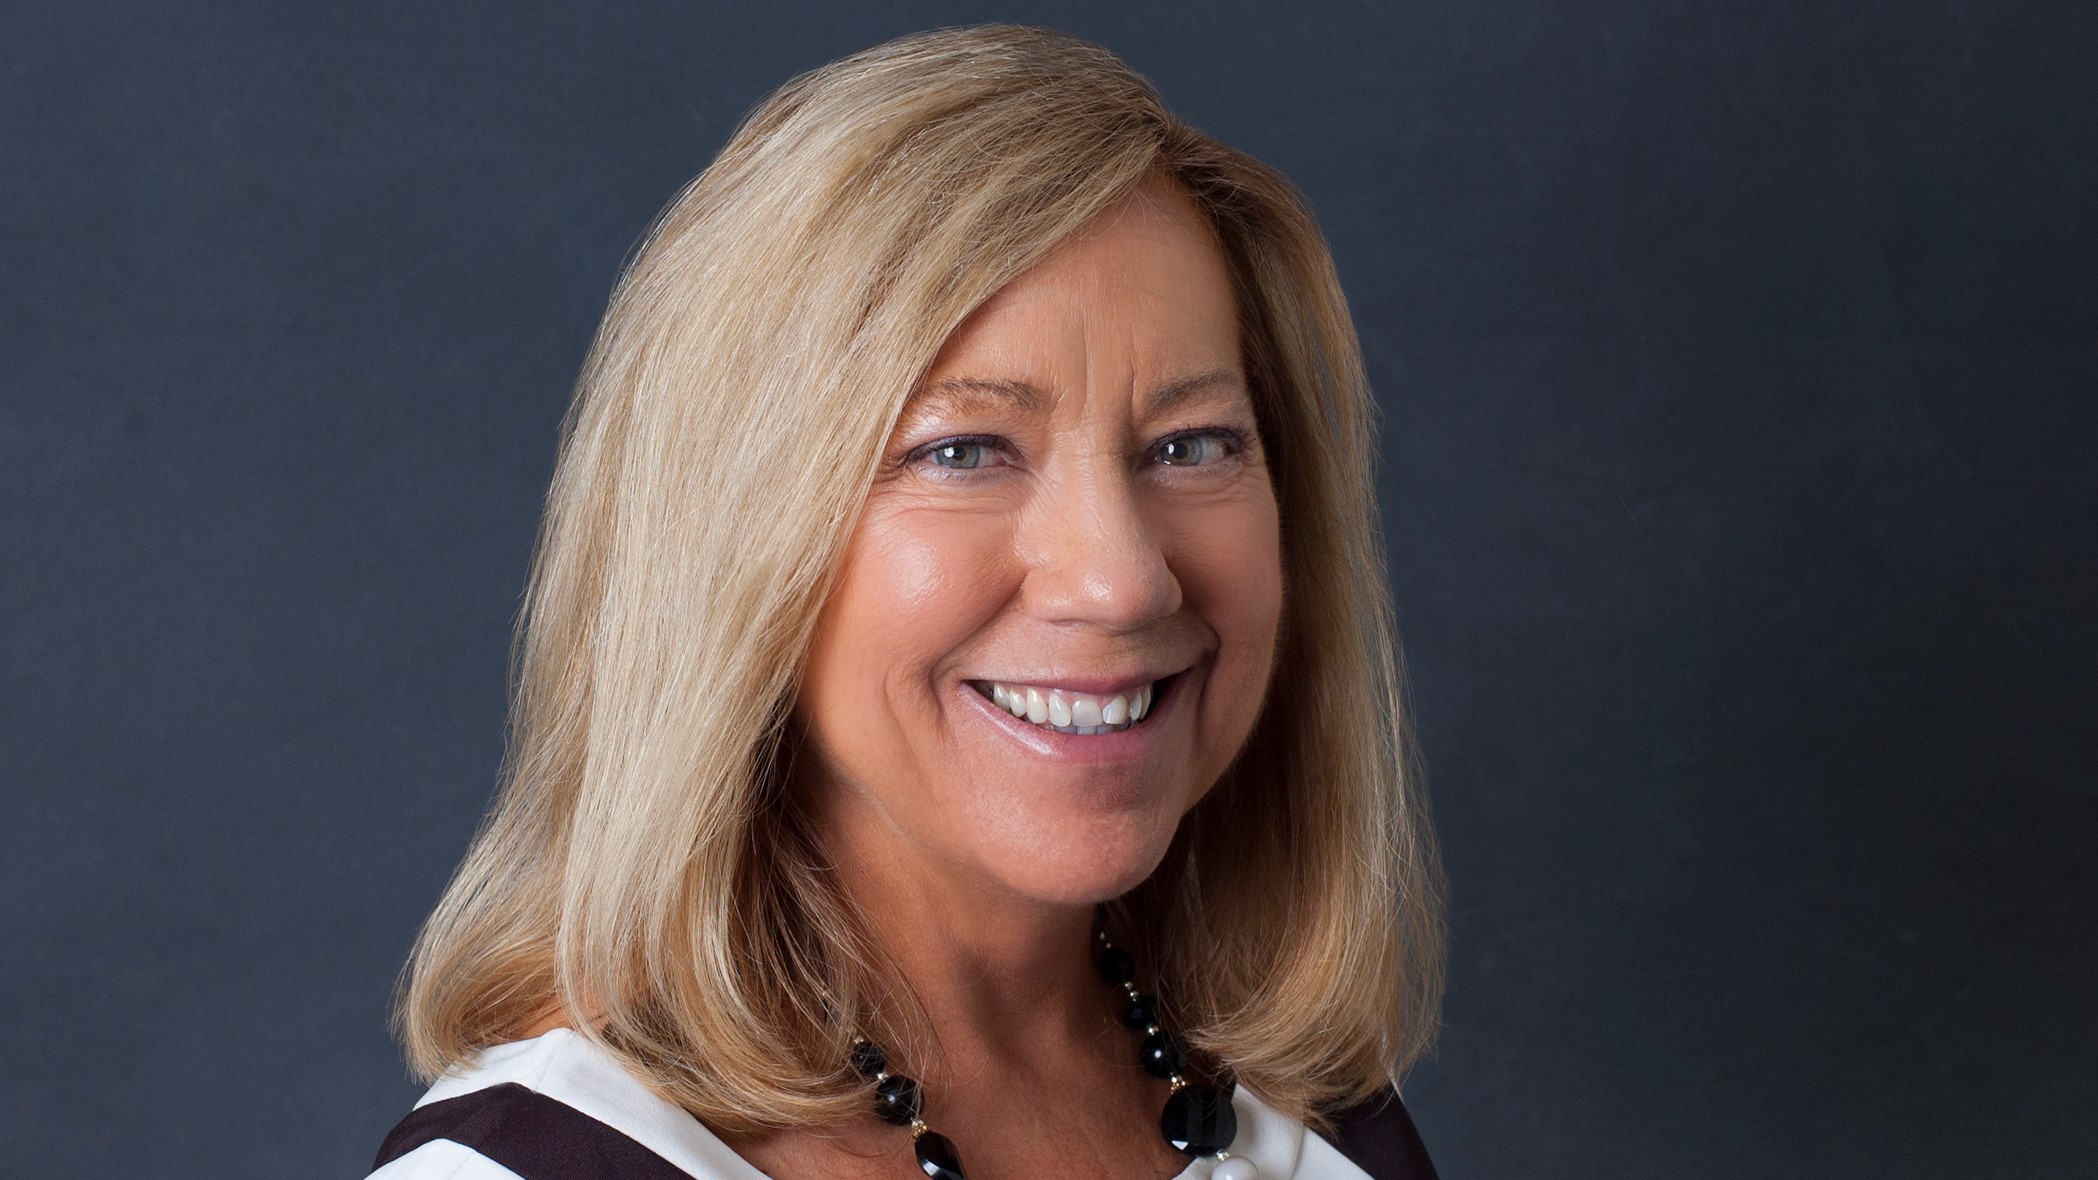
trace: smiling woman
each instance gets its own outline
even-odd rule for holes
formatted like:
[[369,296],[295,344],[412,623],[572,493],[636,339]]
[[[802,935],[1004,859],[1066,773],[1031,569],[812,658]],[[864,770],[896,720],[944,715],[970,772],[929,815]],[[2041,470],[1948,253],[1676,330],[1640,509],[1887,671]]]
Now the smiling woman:
[[1254,725],[1271,674],[1282,600],[1279,520],[1250,393],[1239,367],[1237,320],[1225,261],[1198,209],[1165,182],[1153,178],[972,313],[935,358],[925,392],[906,403],[820,619],[798,694],[808,781],[841,864],[876,870],[847,877],[860,908],[905,909],[914,894],[985,908],[969,925],[993,930],[1045,907],[1080,910],[1133,889],[1160,863],[1182,818],[1221,777]]
[[380,1152],[381,1177],[799,1177],[912,1174],[970,1176],[1409,1177],[1433,1174],[1393,1090],[1433,1034],[1440,979],[1440,877],[1408,763],[1371,483],[1371,408],[1354,334],[1323,241],[1286,180],[1173,118],[1148,85],[1102,49],[1045,30],[991,26],[906,37],[794,80],[764,104],[656,224],[614,296],[569,412],[520,632],[504,792],[414,951],[400,1009],[411,1062],[436,1084]]

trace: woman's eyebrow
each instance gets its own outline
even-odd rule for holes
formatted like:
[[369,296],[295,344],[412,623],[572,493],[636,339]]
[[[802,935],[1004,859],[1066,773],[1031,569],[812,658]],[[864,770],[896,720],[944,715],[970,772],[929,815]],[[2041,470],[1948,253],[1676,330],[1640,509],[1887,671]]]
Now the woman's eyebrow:
[[[1049,399],[1040,389],[1024,381],[1013,379],[958,376],[945,378],[922,387],[912,395],[906,404],[909,411],[920,413],[957,406],[984,396],[1011,403],[1012,407],[1025,412],[1037,412],[1045,407]],[[1161,416],[1196,394],[1216,389],[1244,392],[1247,387],[1242,372],[1234,367],[1206,371],[1169,381],[1153,389],[1143,402],[1146,416]]]
[[1014,408],[1026,412],[1038,412],[1048,404],[1048,397],[1035,386],[1019,380],[960,376],[946,378],[922,387],[911,395],[906,404],[907,411],[920,413],[963,405],[986,396],[1011,403]]
[[1247,392],[1246,380],[1237,367],[1211,370],[1168,382],[1154,389],[1146,399],[1144,411],[1147,417],[1162,416],[1198,394],[1213,390]]

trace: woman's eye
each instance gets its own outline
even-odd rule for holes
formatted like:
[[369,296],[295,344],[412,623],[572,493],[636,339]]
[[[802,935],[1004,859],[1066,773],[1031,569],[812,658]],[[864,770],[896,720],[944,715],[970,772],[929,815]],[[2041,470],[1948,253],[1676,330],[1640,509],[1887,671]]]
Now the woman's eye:
[[990,447],[980,442],[951,442],[938,445],[929,452],[929,456],[937,466],[953,469],[973,469],[985,465],[990,459]]
[[910,465],[928,464],[937,469],[953,471],[969,471],[1002,466],[1008,449],[1003,440],[994,437],[955,437],[924,445],[911,453],[904,462]]
[[1169,437],[1158,444],[1155,452],[1159,461],[1169,466],[1199,466],[1222,459],[1232,452],[1231,440],[1217,433],[1191,433]]

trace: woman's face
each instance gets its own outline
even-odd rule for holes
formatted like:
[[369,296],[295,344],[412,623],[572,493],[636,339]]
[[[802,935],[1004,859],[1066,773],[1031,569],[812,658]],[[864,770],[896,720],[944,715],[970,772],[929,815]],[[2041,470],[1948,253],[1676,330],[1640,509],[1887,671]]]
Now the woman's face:
[[1283,595],[1277,507],[1241,362],[1233,297],[1222,253],[1189,199],[1163,182],[1152,182],[980,307],[950,338],[902,414],[817,630],[797,705],[807,741],[799,764],[828,843],[891,865],[909,864],[958,889],[1003,891],[1056,904],[1091,903],[1124,893],[1157,866],[1180,820],[1225,770],[1254,725],[1271,672]]

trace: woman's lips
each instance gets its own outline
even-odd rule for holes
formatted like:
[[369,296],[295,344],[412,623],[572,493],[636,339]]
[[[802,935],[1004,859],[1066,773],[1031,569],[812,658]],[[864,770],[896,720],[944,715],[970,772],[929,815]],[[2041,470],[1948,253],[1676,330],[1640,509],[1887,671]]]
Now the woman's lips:
[[[990,694],[993,683],[1007,685],[1008,701],[1013,687],[1043,689],[1045,710],[1048,690],[1062,691],[1055,686],[1027,685],[1014,682],[968,681],[961,686],[963,699],[973,703],[989,724],[1001,730],[1033,753],[1060,759],[1114,762],[1145,755],[1153,749],[1161,733],[1160,722],[1166,714],[1177,711],[1179,687],[1189,674],[1185,670],[1105,696],[1121,695],[1132,707],[1138,693],[1149,693],[1142,718],[1109,725],[1105,720],[1106,704],[1101,704],[1103,720],[1089,732],[1081,732],[1079,725],[1059,726],[1052,717],[1039,724],[1012,712],[1009,704],[997,704]],[[1099,696],[1103,694],[1063,694],[1068,708],[1073,696]]]
[[1067,687],[1012,683],[1001,681],[970,681],[971,686],[992,703],[1018,719],[1065,734],[1092,736],[1124,730],[1142,721],[1152,708],[1157,682],[1150,682],[1121,693],[1086,693]]

